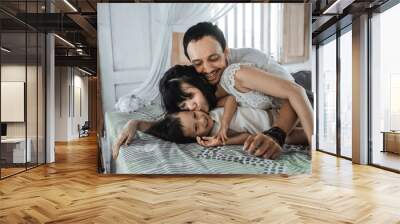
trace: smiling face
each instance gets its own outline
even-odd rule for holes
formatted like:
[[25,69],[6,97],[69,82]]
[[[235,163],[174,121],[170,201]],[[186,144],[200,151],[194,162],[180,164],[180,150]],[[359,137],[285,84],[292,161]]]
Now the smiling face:
[[182,130],[185,137],[194,137],[201,136],[199,137],[208,136],[212,129],[214,122],[208,114],[204,112],[200,111],[181,111],[183,112],[178,112],[176,116],[180,119],[182,127]]
[[224,51],[218,41],[214,38],[210,36],[206,36],[196,41],[194,40],[189,43],[187,49],[188,55],[192,64],[195,68],[197,72],[204,74],[210,84],[215,85],[219,83],[222,74],[227,65],[228,47]]
[[181,86],[182,91],[188,95],[190,96],[178,105],[181,110],[197,111],[201,111],[208,112],[209,110],[209,105],[203,93],[197,88],[187,83],[182,83]]

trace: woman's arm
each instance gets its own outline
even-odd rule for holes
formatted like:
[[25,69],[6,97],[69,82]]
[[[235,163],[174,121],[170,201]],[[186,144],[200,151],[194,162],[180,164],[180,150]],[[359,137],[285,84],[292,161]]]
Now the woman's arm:
[[293,82],[280,78],[274,75],[259,69],[253,67],[245,66],[241,66],[241,69],[236,72],[235,76],[236,86],[238,85],[243,88],[262,92],[265,94],[284,99],[287,99],[299,118],[302,125],[306,133],[308,141],[311,145],[311,141],[313,130],[313,114],[311,105],[303,88],[297,84]]
[[296,113],[290,104],[290,102],[286,99],[284,99],[282,103],[276,118],[273,120],[273,124],[272,127],[278,127],[280,128],[288,135],[296,125],[298,120],[297,114]]
[[226,139],[228,139],[227,134],[228,129],[235,112],[236,112],[237,107],[237,103],[234,97],[230,95],[228,95],[218,100],[217,105],[219,107],[224,107],[224,110],[221,122],[221,126],[217,136],[224,144],[226,143]]

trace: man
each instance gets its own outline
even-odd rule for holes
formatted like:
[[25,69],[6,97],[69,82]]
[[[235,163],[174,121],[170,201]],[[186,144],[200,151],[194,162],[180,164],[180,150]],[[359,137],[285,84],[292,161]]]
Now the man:
[[[229,65],[235,63],[242,63],[246,62],[255,64],[259,68],[279,76],[279,77],[293,81],[293,77],[281,66],[259,50],[247,48],[237,49],[231,49],[227,48],[225,39],[222,31],[217,26],[207,22],[202,22],[193,26],[186,31],[183,38],[183,46],[185,55],[193,65],[198,72],[205,75],[210,84],[217,85],[225,68]],[[251,154],[268,158],[277,151],[282,151],[281,147],[285,141],[286,136],[293,128],[296,124],[297,120],[297,115],[286,99],[279,112],[279,115],[271,129],[259,134],[249,136],[244,145],[244,149]]]

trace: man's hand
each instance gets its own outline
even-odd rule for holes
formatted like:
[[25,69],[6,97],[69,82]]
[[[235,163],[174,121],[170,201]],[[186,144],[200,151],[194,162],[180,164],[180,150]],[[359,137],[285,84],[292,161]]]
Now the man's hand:
[[245,141],[243,149],[249,153],[250,154],[268,159],[276,159],[282,152],[282,148],[270,137],[261,133],[259,133],[255,135],[250,135]]

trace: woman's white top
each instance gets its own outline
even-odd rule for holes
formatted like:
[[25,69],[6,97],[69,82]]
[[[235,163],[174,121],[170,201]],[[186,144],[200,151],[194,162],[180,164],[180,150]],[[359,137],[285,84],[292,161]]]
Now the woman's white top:
[[[221,79],[219,83],[224,90],[230,95],[234,96],[239,106],[248,107],[267,110],[270,109],[276,109],[280,108],[281,104],[281,100],[279,98],[267,95],[261,92],[253,90],[244,93],[239,91],[235,88],[235,74],[242,66],[246,66],[257,67],[253,64],[247,63],[237,63],[230,65],[226,68],[221,76]],[[275,75],[281,78],[288,79],[287,77],[272,73],[270,74]]]
[[[254,134],[265,131],[271,128],[272,122],[268,112],[264,110],[246,107],[238,107],[233,117],[229,126],[229,130],[238,133],[247,133]],[[210,115],[214,121],[214,124],[212,129],[210,135],[213,136],[219,131],[224,110],[223,108],[217,108],[211,111],[210,110]]]

